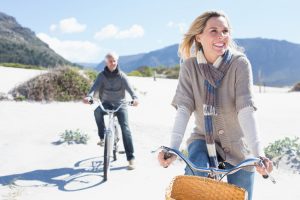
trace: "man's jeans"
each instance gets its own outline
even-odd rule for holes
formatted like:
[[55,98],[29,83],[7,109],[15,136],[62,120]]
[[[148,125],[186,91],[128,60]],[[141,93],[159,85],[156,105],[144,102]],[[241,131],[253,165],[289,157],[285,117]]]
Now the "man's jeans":
[[[129,126],[128,120],[128,116],[127,107],[123,105],[115,114],[117,117],[122,131],[122,135],[125,152],[126,152],[126,156],[128,161],[134,159],[134,154],[133,156],[134,151],[131,133]],[[95,118],[98,129],[98,134],[100,138],[100,139],[104,139],[105,128],[104,117],[107,113],[105,113],[99,106],[95,109],[94,114]],[[107,109],[115,109],[119,106],[118,105],[114,105],[107,103],[102,103],[103,107]]]
[[[191,143],[188,147],[189,159],[195,166],[202,167],[208,167],[209,165],[209,158],[207,150],[205,141],[203,140],[195,140],[195,141]],[[236,185],[245,189],[248,191],[248,200],[252,200],[253,188],[254,178],[255,172],[250,172],[242,169],[237,172],[233,174],[228,175],[227,178],[228,183]],[[195,171],[195,175],[199,176],[203,176],[207,177],[207,173],[199,172]],[[187,175],[192,175],[192,174],[191,170],[187,167],[186,166],[185,173]],[[225,162],[226,169],[229,169],[233,167],[235,167],[230,164]]]

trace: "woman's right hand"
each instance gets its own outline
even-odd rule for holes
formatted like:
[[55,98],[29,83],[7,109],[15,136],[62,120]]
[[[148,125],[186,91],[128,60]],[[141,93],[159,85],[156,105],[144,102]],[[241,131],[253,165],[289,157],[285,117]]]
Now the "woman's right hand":
[[176,155],[162,150],[162,151],[159,152],[158,156],[158,160],[161,166],[165,168],[167,168],[175,159],[176,161],[177,156]]

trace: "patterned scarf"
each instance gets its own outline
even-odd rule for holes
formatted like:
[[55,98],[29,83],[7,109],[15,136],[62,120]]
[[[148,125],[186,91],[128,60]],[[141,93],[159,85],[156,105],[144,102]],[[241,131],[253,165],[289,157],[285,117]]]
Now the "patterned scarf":
[[[210,64],[204,63],[198,63],[200,69],[201,75],[205,78],[204,85],[205,83],[204,90],[205,90],[203,110],[204,115],[205,133],[206,144],[208,152],[209,158],[209,163],[210,167],[214,167],[214,168],[218,167],[218,163],[215,144],[213,133],[213,116],[217,115],[215,106],[217,101],[217,90],[221,83],[223,78],[228,70],[230,66],[229,64],[232,57],[232,53],[228,50],[227,50],[222,57],[221,63],[218,68],[217,68]],[[201,53],[203,52],[198,52]]]

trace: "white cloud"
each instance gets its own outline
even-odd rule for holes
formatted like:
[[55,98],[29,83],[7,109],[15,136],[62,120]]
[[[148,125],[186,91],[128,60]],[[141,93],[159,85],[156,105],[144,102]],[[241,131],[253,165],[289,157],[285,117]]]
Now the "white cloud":
[[80,24],[77,20],[76,18],[72,17],[70,18],[63,19],[57,24],[52,24],[50,27],[50,31],[54,32],[54,31],[58,30],[62,32],[63,33],[76,33],[85,31],[87,26],[84,24]]
[[53,32],[57,30],[57,25],[56,24],[52,24],[49,29],[50,29],[51,32]]
[[168,22],[167,26],[171,28],[177,28],[178,29],[180,33],[185,33],[186,29],[186,27],[187,27],[185,23],[182,22],[176,23],[172,21],[171,21],[169,22]]
[[113,24],[109,24],[96,33],[95,32],[94,38],[98,40],[110,39],[114,38],[115,39],[119,39],[136,38],[143,37],[144,35],[144,30],[142,26],[140,25],[135,24],[130,27],[129,29],[121,30],[115,25]]
[[101,48],[97,45],[93,43],[88,41],[70,40],[59,40],[58,38],[52,37],[44,33],[40,33],[36,35],[40,38],[40,39],[46,43],[56,52],[68,60],[72,61],[73,62],[100,62],[102,58],[100,56],[101,52]]
[[116,37],[116,35],[117,35],[119,31],[118,27],[114,26],[116,25],[110,24],[106,26],[96,33],[95,32],[94,38],[98,40],[102,40],[110,38]]
[[119,32],[117,36],[119,39],[130,38],[135,38],[142,37],[144,34],[144,30],[142,26],[138,25],[134,24],[136,25],[131,26],[128,30],[123,30]]

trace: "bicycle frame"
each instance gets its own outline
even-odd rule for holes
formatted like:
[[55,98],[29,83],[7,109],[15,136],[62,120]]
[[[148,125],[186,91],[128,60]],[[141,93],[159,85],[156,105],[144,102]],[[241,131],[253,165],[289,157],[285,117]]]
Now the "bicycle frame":
[[[231,169],[224,169],[212,168],[198,167],[196,166],[190,161],[179,151],[175,149],[170,148],[165,146],[160,147],[167,152],[170,152],[179,156],[187,165],[191,170],[193,174],[194,175],[195,175],[194,171],[198,171],[208,173],[210,177],[219,177],[219,175],[224,175],[218,180],[222,180],[226,175],[235,173],[236,172],[246,167],[255,166],[264,166],[263,161],[259,158],[250,158],[245,160],[241,162]],[[267,174],[270,179],[273,183],[276,183],[275,179],[266,171]]]
[[107,128],[105,132],[105,136],[104,155],[104,163],[103,167],[104,175],[104,179],[106,182],[110,169],[110,163],[111,153],[113,153],[113,157],[115,161],[117,158],[117,151],[118,133],[116,120],[114,114],[120,110],[120,108],[126,105],[132,105],[132,102],[126,102],[122,103],[115,109],[105,109],[100,101],[99,105],[101,109],[108,114],[108,123]]
[[133,102],[123,102],[125,103],[121,103],[116,109],[105,109],[101,102],[99,105],[102,110],[108,114],[108,125],[106,131],[106,137],[108,137],[108,140],[106,141],[111,141],[108,144],[108,149],[110,150],[114,149],[112,147],[114,139],[115,139],[115,129],[116,123],[114,117],[115,117],[114,115],[118,110],[124,106],[133,104],[131,103]]

